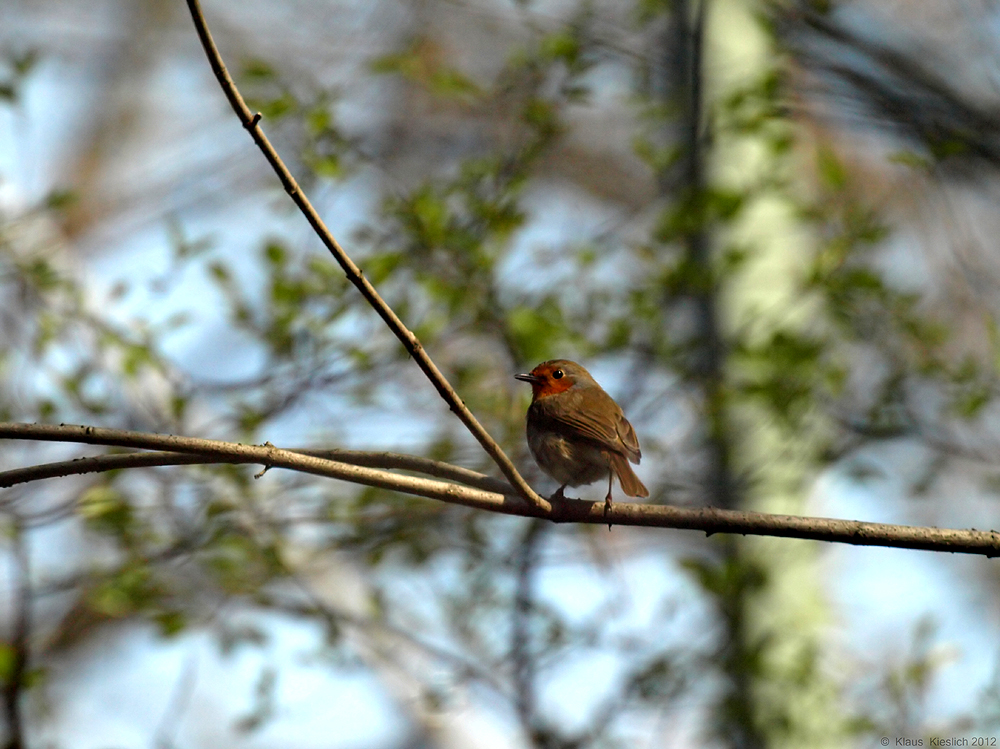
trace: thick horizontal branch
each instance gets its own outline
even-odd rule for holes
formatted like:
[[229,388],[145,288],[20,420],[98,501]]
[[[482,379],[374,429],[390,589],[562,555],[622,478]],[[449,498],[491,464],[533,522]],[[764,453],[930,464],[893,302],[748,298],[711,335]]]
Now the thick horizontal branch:
[[[140,457],[128,455],[100,456],[13,470],[0,473],[0,488],[39,479],[132,467],[203,463],[257,464],[272,468],[282,468],[479,508],[524,515],[534,506],[507,486],[508,494],[462,486],[458,484],[413,477],[280,449],[270,445],[248,445],[203,439],[83,426],[1,423],[0,439],[68,442],[161,451],[153,455]],[[456,476],[464,470],[453,466]],[[181,454],[172,458],[170,453]],[[474,472],[467,473],[485,478]]]
[[551,509],[549,503],[538,495],[527,483],[502,449],[466,406],[442,372],[437,367],[416,336],[402,321],[385,301],[335,238],[270,142],[260,126],[261,115],[251,111],[238,90],[227,69],[206,22],[198,0],[186,0],[194,23],[214,74],[237,116],[279,178],[286,192],[340,266],[349,280],[402,344],[443,399],[490,456],[508,481],[527,501],[543,509]]
[[[90,456],[0,472],[0,488],[51,478],[128,469],[178,465],[238,463],[226,455],[215,455],[162,451],[141,452]],[[503,494],[511,492],[511,487],[501,480],[461,467],[422,457],[382,451],[357,451],[333,449],[291,449],[286,452],[357,466],[385,469],[402,469],[447,479],[484,491]],[[255,463],[259,461],[252,459],[244,462]]]
[[[509,486],[503,492],[401,475],[345,462],[349,459],[431,473],[504,490],[504,482],[461,468],[409,455],[329,450],[310,450],[310,455],[269,446],[255,446],[200,439],[80,426],[0,423],[0,439],[71,442],[162,451],[166,452],[106,455],[0,472],[0,488],[45,478],[132,467],[203,463],[257,464],[292,470],[387,489],[503,514],[542,518],[561,523],[606,524],[698,530],[707,534],[722,533],[784,537],[868,546],[879,546],[983,555],[989,557],[1000,556],[1000,532],[948,529],[716,509],[617,503],[607,515],[604,503],[569,499],[554,502],[547,512],[526,501]],[[341,460],[322,459],[316,455],[337,455]]]
[[554,509],[547,517],[556,522],[601,523],[611,519],[615,525],[641,526],[699,530],[709,535],[723,533],[805,539],[864,546],[878,546],[981,555],[992,557],[1000,556],[1000,532],[900,525],[816,517],[783,515],[746,511],[725,510],[712,507],[698,508],[616,503],[610,515],[604,516],[604,504],[570,500]]

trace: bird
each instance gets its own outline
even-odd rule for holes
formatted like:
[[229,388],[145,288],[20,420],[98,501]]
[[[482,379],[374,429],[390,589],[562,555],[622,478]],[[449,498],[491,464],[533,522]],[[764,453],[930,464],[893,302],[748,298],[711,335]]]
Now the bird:
[[624,493],[631,497],[646,497],[650,494],[628,463],[640,464],[641,452],[635,431],[619,406],[600,386],[582,365],[563,359],[544,361],[527,373],[514,374],[515,379],[529,383],[532,388],[532,402],[527,412],[526,429],[528,446],[536,462],[544,472],[561,484],[551,499],[564,499],[564,489],[592,483],[607,476],[609,485],[605,503],[605,515],[612,511],[613,478],[617,477]]

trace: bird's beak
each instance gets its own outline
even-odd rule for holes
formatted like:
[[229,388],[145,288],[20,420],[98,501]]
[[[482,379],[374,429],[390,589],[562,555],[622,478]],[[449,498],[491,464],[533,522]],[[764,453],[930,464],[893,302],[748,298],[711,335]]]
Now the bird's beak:
[[540,378],[530,373],[520,373],[514,375],[514,378],[518,380],[530,383],[535,383],[540,381]]

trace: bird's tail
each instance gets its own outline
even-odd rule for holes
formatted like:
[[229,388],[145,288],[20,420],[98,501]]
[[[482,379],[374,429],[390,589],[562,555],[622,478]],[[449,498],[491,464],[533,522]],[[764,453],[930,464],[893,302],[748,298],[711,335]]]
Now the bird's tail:
[[617,453],[613,453],[609,455],[610,466],[617,477],[622,489],[627,496],[636,497],[649,497],[649,491],[635,474],[625,457]]

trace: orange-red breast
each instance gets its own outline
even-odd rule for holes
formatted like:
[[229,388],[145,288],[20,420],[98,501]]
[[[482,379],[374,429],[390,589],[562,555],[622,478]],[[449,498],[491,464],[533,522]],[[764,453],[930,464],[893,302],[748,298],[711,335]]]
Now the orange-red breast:
[[612,507],[612,477],[616,477],[626,495],[634,497],[648,497],[648,491],[633,471],[628,461],[639,464],[641,453],[635,431],[616,402],[605,392],[584,367],[569,360],[552,360],[541,363],[529,373],[517,374],[515,378],[532,384],[533,398],[527,413],[527,441],[534,458],[542,470],[561,484],[554,497],[562,498],[565,487],[590,484],[606,476],[610,479],[605,511]]

